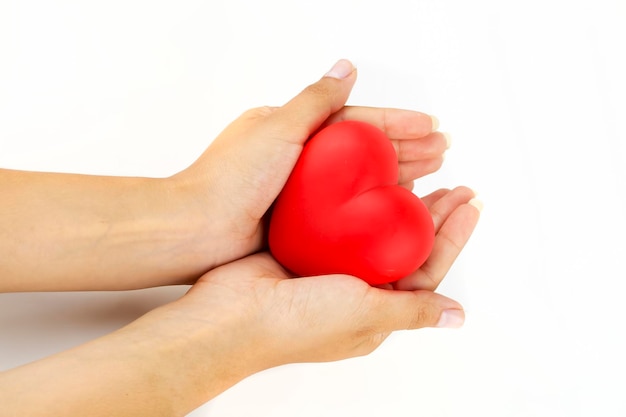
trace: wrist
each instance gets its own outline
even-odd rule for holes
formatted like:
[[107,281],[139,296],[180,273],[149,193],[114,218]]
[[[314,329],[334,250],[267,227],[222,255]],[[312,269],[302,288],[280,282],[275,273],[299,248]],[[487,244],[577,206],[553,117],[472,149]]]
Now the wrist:
[[152,268],[152,273],[161,273],[165,281],[161,285],[168,285],[186,283],[193,283],[200,276],[217,265],[217,258],[214,245],[218,235],[218,225],[211,222],[207,215],[212,209],[210,203],[201,202],[195,186],[171,177],[154,179],[154,183],[145,199],[146,211],[149,216],[154,216],[151,220],[151,230],[155,232],[154,238],[158,245],[152,253],[153,261],[160,266]]
[[105,416],[183,416],[214,397],[247,376],[241,367],[228,366],[232,359],[229,338],[217,332],[212,326],[181,319],[173,305],[166,305],[147,314],[130,324],[112,333],[72,349],[0,374],[0,402],[3,410],[12,415],[47,416],[51,417],[89,415],[94,417]]
[[[174,415],[185,415],[218,395],[247,377],[261,370],[258,361],[254,358],[248,338],[242,332],[241,322],[235,322],[233,315],[227,318],[224,314],[216,315],[212,314],[197,316],[190,312],[183,299],[161,307],[147,314],[123,330],[132,333],[142,341],[134,348],[138,354],[148,351],[153,353],[146,360],[142,368],[158,371],[153,377],[157,382],[159,396],[167,398],[169,402],[163,406],[175,411]],[[132,339],[124,335],[123,340]]]
[[233,192],[233,186],[221,165],[216,162],[200,166],[194,165],[175,175],[163,180],[168,194],[177,205],[175,209],[179,230],[186,230],[187,240],[185,250],[190,262],[202,266],[201,274],[216,267],[244,257],[259,250],[262,243],[262,235],[261,222],[249,215],[245,210],[247,202],[242,200],[240,192]]
[[[145,178],[120,178],[109,178],[110,198],[114,200],[103,210],[101,215],[103,226],[106,230],[95,231],[87,238],[99,245],[93,251],[96,262],[100,258],[105,264],[92,276],[98,280],[86,285],[86,289],[131,289],[191,283],[213,266],[212,252],[200,243],[198,237],[201,232],[209,233],[198,224],[196,217],[190,215],[185,201],[167,179]],[[85,262],[89,261],[91,266],[98,264],[85,256]]]

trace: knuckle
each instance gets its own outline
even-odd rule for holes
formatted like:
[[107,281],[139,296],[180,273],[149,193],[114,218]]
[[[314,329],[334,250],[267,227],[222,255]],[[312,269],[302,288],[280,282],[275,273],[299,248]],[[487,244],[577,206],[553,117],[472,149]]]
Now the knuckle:
[[435,313],[431,307],[427,304],[421,304],[417,305],[409,323],[408,329],[417,329],[430,326],[436,323],[437,319]]
[[318,97],[326,97],[330,95],[331,95],[331,90],[323,83],[318,83],[312,84],[306,87],[304,91],[308,94]]
[[360,343],[365,340],[369,339],[374,335],[378,333],[379,333],[379,329],[373,325],[364,325],[357,329],[354,334],[354,340]]
[[266,106],[261,106],[246,110],[240,117],[251,120],[264,118],[269,116],[275,111],[276,107]]
[[374,351],[383,343],[390,333],[386,332],[377,331],[371,330],[373,331],[369,332],[362,338],[357,339],[358,343],[353,351],[353,356],[364,356],[368,355]]

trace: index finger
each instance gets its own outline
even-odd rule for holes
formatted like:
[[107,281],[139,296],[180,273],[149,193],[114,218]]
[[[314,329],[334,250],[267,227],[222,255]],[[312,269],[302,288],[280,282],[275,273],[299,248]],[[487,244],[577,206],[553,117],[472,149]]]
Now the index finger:
[[418,139],[426,136],[436,130],[439,125],[437,118],[424,113],[410,110],[389,108],[363,107],[361,106],[345,106],[330,116],[321,127],[344,120],[356,120],[372,124],[380,129],[387,135],[389,139]]

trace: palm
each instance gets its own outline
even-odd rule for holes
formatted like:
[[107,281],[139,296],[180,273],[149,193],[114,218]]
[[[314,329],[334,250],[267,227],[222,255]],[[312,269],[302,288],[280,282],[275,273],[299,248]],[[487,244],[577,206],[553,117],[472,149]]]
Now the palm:
[[[252,344],[264,347],[269,339],[274,357],[264,361],[279,364],[292,362],[333,360],[369,353],[379,345],[392,330],[377,325],[387,314],[405,314],[404,303],[419,311],[422,320],[429,310],[425,306],[468,238],[478,219],[478,211],[466,203],[473,194],[468,188],[458,188],[452,191],[441,190],[423,198],[433,213],[437,233],[434,249],[428,261],[415,273],[385,288],[374,288],[357,278],[345,275],[330,275],[301,278],[295,278],[281,267],[268,252],[255,254],[217,268],[204,275],[190,291],[189,296],[198,300],[196,304],[209,311],[236,311],[235,326],[242,329]],[[415,328],[410,320],[400,328]]]
[[275,365],[294,362],[327,361],[368,353],[380,343],[386,335],[381,335],[365,352],[360,352],[362,340],[355,341],[345,335],[358,326],[359,308],[369,303],[374,289],[355,277],[343,275],[332,275],[303,278],[292,278],[273,258],[268,252],[255,254],[215,269],[208,273],[197,282],[188,295],[197,298],[204,308],[211,311],[237,311],[236,326],[242,329],[251,345],[261,347],[269,344],[280,347],[281,351],[272,351],[272,358],[264,358],[263,362]]

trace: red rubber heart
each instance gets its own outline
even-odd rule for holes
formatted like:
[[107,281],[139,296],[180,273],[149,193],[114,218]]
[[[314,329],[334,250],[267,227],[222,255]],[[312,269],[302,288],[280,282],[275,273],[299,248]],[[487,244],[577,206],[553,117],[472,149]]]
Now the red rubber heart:
[[269,244],[271,253],[284,267],[301,276],[341,273],[356,276],[373,285],[395,281],[417,270],[429,256],[434,242],[434,226],[428,209],[418,197],[398,184],[398,160],[392,144],[383,132],[370,124],[354,121],[343,121],[326,127],[309,139],[286,184],[275,203],[269,227]]

